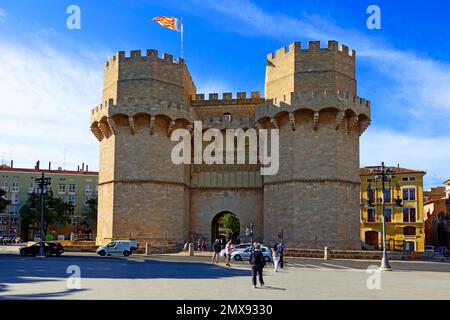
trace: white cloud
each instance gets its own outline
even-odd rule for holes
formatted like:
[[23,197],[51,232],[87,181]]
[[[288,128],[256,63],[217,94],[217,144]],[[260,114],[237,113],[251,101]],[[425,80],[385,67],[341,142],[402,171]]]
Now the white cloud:
[[89,163],[91,169],[96,169],[98,161],[98,143],[89,130],[90,111],[101,99],[102,65],[79,55],[72,54],[33,40],[28,42],[16,43],[6,39],[0,39],[0,60],[9,62],[0,65],[0,78],[2,82],[0,89],[1,102],[0,107],[1,116],[0,121],[1,132],[0,147],[1,156],[8,160],[11,152],[16,166],[31,167],[37,159],[44,163],[51,160],[54,167],[63,165],[63,154],[66,149],[66,169],[72,169],[82,162]]
[[1,8],[0,9],[0,22],[2,22],[6,20],[6,15],[7,15],[5,10]]
[[[216,1],[206,1],[208,8],[204,7],[205,0],[192,2],[203,10],[214,10],[222,16],[202,14],[220,23],[226,21],[226,27],[235,32],[251,36],[264,36],[288,42],[309,39],[325,41],[331,39],[335,39],[357,50],[358,61],[373,70],[374,78],[387,79],[393,84],[376,83],[374,89],[385,94],[381,97],[375,96],[380,105],[373,104],[371,108],[386,111],[395,118],[385,123],[377,123],[377,119],[372,119],[373,127],[363,135],[361,153],[363,164],[374,164],[384,158],[386,162],[396,163],[406,161],[405,163],[429,171],[426,181],[440,181],[450,177],[448,166],[450,162],[449,151],[442,151],[443,148],[450,146],[450,141],[446,136],[450,130],[450,63],[431,59],[414,53],[393,49],[391,45],[373,36],[369,37],[360,32],[341,28],[329,20],[300,13],[301,20],[275,12],[266,12],[250,1],[228,1],[224,3]],[[405,132],[398,133],[392,130],[400,130],[399,126],[383,132],[378,128],[384,125],[390,126],[403,125]]]
[[361,138],[361,150],[360,154],[362,166],[377,165],[384,161],[386,165],[395,166],[399,164],[401,167],[424,170],[428,173],[425,177],[425,187],[438,184],[449,178],[450,150],[450,137],[446,136],[432,138],[412,136],[390,130],[380,130],[375,128],[367,130]]

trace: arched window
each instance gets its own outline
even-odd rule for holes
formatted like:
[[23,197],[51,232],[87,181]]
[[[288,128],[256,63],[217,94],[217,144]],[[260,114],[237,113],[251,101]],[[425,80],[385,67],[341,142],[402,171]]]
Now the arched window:
[[230,122],[232,121],[232,117],[231,113],[225,113],[224,112],[223,117],[224,122]]

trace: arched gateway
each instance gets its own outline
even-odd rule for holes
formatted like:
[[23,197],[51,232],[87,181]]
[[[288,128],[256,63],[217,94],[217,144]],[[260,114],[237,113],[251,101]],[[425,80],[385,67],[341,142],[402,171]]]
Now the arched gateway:
[[237,215],[229,211],[222,211],[214,216],[211,223],[211,242],[215,241],[215,239],[219,239],[223,243],[226,241],[231,240],[234,242],[239,238],[240,232],[240,221]]

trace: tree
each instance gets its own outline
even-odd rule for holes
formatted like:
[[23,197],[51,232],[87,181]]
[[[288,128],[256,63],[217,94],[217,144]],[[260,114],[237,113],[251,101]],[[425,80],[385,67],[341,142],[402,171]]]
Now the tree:
[[4,198],[7,194],[5,190],[1,189],[0,190],[0,212],[3,212],[6,208],[6,207],[12,202]]
[[[60,225],[64,225],[70,221],[70,205],[57,198],[53,198],[52,195],[48,193],[44,195],[44,234],[46,234],[49,226],[57,223]],[[34,194],[30,194],[25,204],[20,208],[19,212],[22,222],[22,235],[27,235],[29,227],[35,225],[39,225],[41,213],[41,202],[40,195]],[[50,204],[54,204],[52,208],[49,208]]]
[[83,213],[83,220],[82,224],[87,228],[91,228],[95,225],[97,224],[98,206],[98,200],[97,198],[93,198],[85,202],[87,205]]
[[235,215],[231,213],[226,213],[223,217],[223,223],[225,230],[226,228],[229,233],[231,233],[231,238],[234,239],[238,234],[240,230],[240,224],[239,220],[236,215]]

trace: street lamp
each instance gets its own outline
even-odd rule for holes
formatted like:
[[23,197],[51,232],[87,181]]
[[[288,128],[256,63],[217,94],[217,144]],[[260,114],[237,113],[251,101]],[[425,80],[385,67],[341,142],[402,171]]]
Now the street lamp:
[[[379,268],[380,271],[392,271],[389,261],[386,248],[386,226],[385,193],[386,189],[385,188],[385,182],[392,182],[392,178],[394,177],[396,171],[392,169],[385,167],[384,162],[382,162],[380,167],[371,170],[371,174],[372,173],[376,174],[375,179],[381,178],[382,199],[382,212],[383,234],[383,254],[381,264]],[[397,199],[395,199],[395,204],[394,206],[398,207],[402,206],[400,198],[397,193]],[[366,203],[367,208],[371,203],[371,202],[368,196]],[[399,188],[397,184],[396,189],[398,192]],[[370,188],[370,184],[368,185],[368,192]]]
[[[40,247],[39,254],[40,258],[45,256],[44,251],[43,239],[44,235],[44,188],[47,189],[47,187],[51,185],[51,178],[46,178],[44,174],[44,172],[42,172],[41,178],[34,178],[35,181],[38,185],[40,189],[40,207],[41,205],[40,212]],[[53,207],[53,198],[51,190],[50,193],[51,198],[48,207],[51,208]],[[34,199],[34,191],[33,194],[32,199]]]

